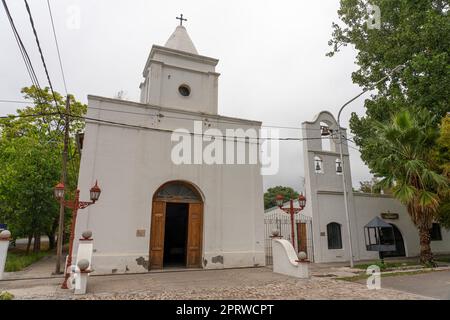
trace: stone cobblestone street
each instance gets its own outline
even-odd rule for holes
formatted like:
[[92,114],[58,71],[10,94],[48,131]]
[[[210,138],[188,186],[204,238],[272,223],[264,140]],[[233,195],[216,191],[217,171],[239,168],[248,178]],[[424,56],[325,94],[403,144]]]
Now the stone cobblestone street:
[[100,299],[111,300],[183,299],[228,299],[237,300],[292,299],[296,300],[311,299],[384,299],[388,300],[419,299],[428,299],[425,297],[389,289],[373,290],[368,290],[364,284],[350,282],[324,277],[313,277],[309,279],[298,279],[273,273],[269,268],[255,268],[251,269],[239,269],[200,271],[166,272],[128,275],[100,276],[90,276],[88,287],[88,294],[84,296],[74,296],[71,292],[58,288],[62,279],[7,281],[0,283],[2,289],[13,293],[17,299],[81,299],[96,300]]

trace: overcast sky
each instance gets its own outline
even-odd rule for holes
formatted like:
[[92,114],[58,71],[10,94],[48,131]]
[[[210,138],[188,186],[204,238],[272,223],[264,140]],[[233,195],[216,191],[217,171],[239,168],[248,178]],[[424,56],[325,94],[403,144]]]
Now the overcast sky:
[[[349,46],[332,59],[324,55],[330,50],[327,43],[331,36],[331,24],[338,21],[337,12],[340,0],[297,1],[267,0],[176,0],[166,1],[132,0],[51,0],[52,8],[69,92],[85,103],[89,94],[111,97],[121,90],[126,92],[125,99],[139,101],[139,84],[142,79],[142,71],[152,44],[164,45],[179,22],[174,18],[182,12],[188,20],[185,25],[199,53],[221,60],[216,70],[221,74],[219,82],[219,114],[262,121],[267,125],[300,126],[302,122],[312,120],[320,110],[328,110],[336,115],[341,105],[361,91],[351,80],[351,73],[357,68],[354,64],[355,50]],[[0,69],[0,99],[21,99],[20,89],[31,84],[3,8],[0,14],[0,36],[1,50]],[[64,93],[46,0],[28,0],[55,90]],[[281,142],[281,169],[277,176],[265,177],[265,186],[286,185],[299,189],[304,171],[301,142]],[[30,56],[42,86],[47,84],[23,1],[8,0],[9,9]],[[371,177],[368,169],[362,162],[357,151],[350,149],[353,186]],[[352,104],[343,115],[343,126],[347,126],[351,112],[364,113],[362,98]],[[21,105],[0,103],[0,115],[12,113]],[[281,136],[300,136],[300,131],[282,130]]]

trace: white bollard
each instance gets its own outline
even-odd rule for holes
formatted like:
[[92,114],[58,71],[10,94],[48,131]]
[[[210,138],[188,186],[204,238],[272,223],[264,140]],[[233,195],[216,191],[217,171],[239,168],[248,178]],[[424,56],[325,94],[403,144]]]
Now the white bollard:
[[298,261],[298,273],[297,271],[298,278],[305,278],[303,279],[309,278],[309,262]]
[[78,280],[79,282],[74,291],[74,294],[77,295],[82,295],[86,294],[87,286],[87,280],[89,275],[90,274],[85,272],[81,272],[77,275],[79,278]]
[[309,278],[309,261],[307,261],[307,255],[306,253],[302,251],[303,252],[299,252],[298,256],[298,260],[296,261],[298,264],[298,277],[301,278]]
[[6,262],[7,255],[9,246],[9,242],[11,237],[11,233],[7,230],[3,230],[0,234],[0,280],[3,279],[3,275]]
[[76,261],[75,287],[74,294],[79,295],[86,294],[88,278],[90,273],[92,272],[92,262],[93,246],[92,231],[84,231],[81,238],[78,247]]
[[76,270],[75,288],[74,293],[76,295],[81,295],[86,294],[87,286],[87,282],[89,274],[91,271],[89,270],[90,264],[88,260],[84,259],[83,259],[78,262],[78,264]]

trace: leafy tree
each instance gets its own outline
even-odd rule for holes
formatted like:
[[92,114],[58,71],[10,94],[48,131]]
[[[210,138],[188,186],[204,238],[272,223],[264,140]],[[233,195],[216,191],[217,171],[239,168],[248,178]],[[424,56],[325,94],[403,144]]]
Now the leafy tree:
[[[442,170],[444,176],[450,181],[450,115],[448,114],[442,121],[441,128],[441,132],[436,152],[436,158],[439,165]],[[441,192],[441,198],[442,200],[438,212],[438,217],[439,221],[442,225],[448,229],[450,229],[450,189],[446,189]]]
[[55,180],[60,174],[60,159],[54,151],[55,144],[50,141],[46,144],[41,142],[33,136],[23,136],[9,140],[2,140],[0,144],[0,156],[1,162],[0,167],[2,174],[0,181],[0,190],[2,206],[2,213],[14,236],[26,236],[35,238],[33,252],[40,251],[40,234],[54,235],[53,225],[58,216],[58,206],[56,202],[51,196]]
[[375,125],[372,137],[366,141],[367,147],[376,150],[378,155],[369,160],[368,164],[372,171],[382,178],[379,184],[383,187],[392,188],[393,196],[406,205],[408,213],[419,231],[420,243],[420,254],[422,263],[434,263],[430,245],[430,230],[438,212],[439,205],[441,201],[439,194],[442,190],[448,190],[448,180],[434,170],[433,156],[429,149],[428,145],[434,145],[439,136],[439,129],[433,125],[435,116],[424,109],[413,112],[407,110],[401,111],[393,117],[392,121],[386,124],[379,122]]
[[[53,248],[59,219],[59,207],[53,196],[53,187],[60,180],[61,168],[61,156],[63,148],[63,140],[64,118],[61,114],[65,109],[65,98],[56,92],[57,105],[55,105],[53,98],[48,88],[39,91],[35,86],[21,89],[25,99],[30,100],[30,106],[17,110],[17,116],[11,116],[0,121],[0,219],[8,223],[14,237],[28,237],[28,250],[33,237],[35,238],[33,251],[40,251],[40,236],[44,234],[49,237],[50,248]],[[74,134],[84,129],[84,120],[78,117],[85,114],[87,107],[70,96],[71,106],[71,115],[70,129],[71,137],[69,143],[68,189],[72,190],[76,189],[79,163],[79,157],[76,151]]]
[[264,208],[267,209],[271,208],[276,206],[276,196],[279,194],[283,196],[286,201],[290,199],[297,199],[299,195],[298,193],[291,188],[289,187],[277,186],[275,187],[269,188],[264,194]]
[[381,193],[381,189],[378,184],[378,182],[379,182],[377,178],[372,178],[372,180],[368,181],[359,181],[360,187],[358,191],[364,193],[374,193],[378,194]]
[[[393,185],[394,196],[407,203],[408,211],[419,230],[421,241],[421,260],[428,263],[433,259],[429,247],[429,238],[428,229],[442,200],[441,188],[443,177],[436,161],[430,157],[436,147],[438,134],[436,130],[448,110],[450,91],[449,63],[450,59],[450,25],[448,21],[449,0],[422,0],[418,1],[402,0],[341,0],[340,8],[338,12],[342,24],[333,23],[333,35],[329,43],[333,50],[327,55],[332,56],[348,45],[352,45],[357,50],[356,63],[360,68],[352,74],[353,82],[364,88],[371,88],[393,68],[404,63],[406,67],[400,72],[391,76],[391,80],[376,86],[377,92],[365,101],[365,115],[360,117],[353,113],[350,122],[350,127],[355,136],[354,140],[360,149],[362,159],[376,175],[384,178],[385,185]],[[369,28],[367,22],[369,18],[368,7],[369,2],[379,7],[381,12],[381,29]],[[404,136],[395,138],[390,134],[396,130]],[[411,150],[415,150],[418,154],[410,154]],[[410,155],[408,159],[404,157],[406,153]],[[419,144],[414,146],[411,141]],[[412,137],[413,132],[418,137]],[[412,149],[406,150],[406,146]]]

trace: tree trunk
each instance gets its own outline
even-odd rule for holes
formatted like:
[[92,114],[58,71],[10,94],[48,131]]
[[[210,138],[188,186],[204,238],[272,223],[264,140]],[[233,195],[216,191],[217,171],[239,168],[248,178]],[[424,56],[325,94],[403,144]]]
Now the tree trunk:
[[422,264],[433,265],[434,267],[433,255],[431,249],[430,242],[431,244],[430,232],[429,228],[426,226],[419,226],[420,250],[420,261]]
[[55,234],[50,233],[48,234],[47,234],[49,241],[49,245],[48,249],[51,250],[53,250],[55,247],[56,242],[55,239]]
[[41,242],[40,240],[41,236],[39,232],[35,232],[34,237],[34,241],[33,252],[36,253],[40,252],[40,246]]
[[31,243],[31,242],[33,238],[33,234],[29,234],[28,236],[28,240],[27,244],[26,253],[28,255],[30,251]]
[[55,217],[51,229],[47,234],[47,235],[49,239],[49,250],[53,250],[56,246],[56,232],[58,227],[59,217]]

